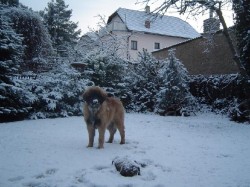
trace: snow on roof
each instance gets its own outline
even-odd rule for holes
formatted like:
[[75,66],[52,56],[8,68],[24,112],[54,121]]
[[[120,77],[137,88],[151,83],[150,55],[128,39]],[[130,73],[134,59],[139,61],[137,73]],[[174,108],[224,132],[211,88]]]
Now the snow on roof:
[[81,37],[85,37],[86,36],[95,41],[96,39],[97,41],[98,37],[96,33],[94,32],[88,32]]
[[[134,31],[145,32],[155,34],[165,35],[177,37],[190,38],[195,38],[200,36],[200,34],[188,23],[179,18],[171,16],[162,16],[160,15],[156,17],[155,14],[149,14],[144,11],[140,11],[121,8],[120,8],[108,18],[108,24],[116,14],[117,15],[119,16],[130,31]],[[146,20],[150,20],[150,28],[146,28],[145,26],[145,22]]]

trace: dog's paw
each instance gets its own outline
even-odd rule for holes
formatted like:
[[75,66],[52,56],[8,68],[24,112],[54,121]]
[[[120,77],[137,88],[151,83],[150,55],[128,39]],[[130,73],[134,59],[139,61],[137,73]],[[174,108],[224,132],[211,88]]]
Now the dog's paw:
[[126,141],[121,141],[120,143],[121,145],[126,143],[124,142]]
[[93,146],[94,145],[89,145],[91,144],[87,145],[87,148],[92,148]]
[[109,140],[107,141],[105,142],[107,143],[112,143],[114,142]]

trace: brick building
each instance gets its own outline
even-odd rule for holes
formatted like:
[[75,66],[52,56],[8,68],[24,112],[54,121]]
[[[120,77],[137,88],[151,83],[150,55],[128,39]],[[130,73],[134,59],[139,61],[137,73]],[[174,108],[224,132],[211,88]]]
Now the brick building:
[[[233,59],[233,55],[229,48],[229,46],[225,37],[222,30],[221,30],[211,34],[203,34],[202,36],[168,47],[151,53],[158,59],[162,59],[167,58],[169,49],[175,49],[176,58],[180,59],[187,69],[190,75],[196,75],[201,74],[205,75],[222,74],[229,74],[238,73],[239,69]],[[231,36],[234,36],[231,30]]]

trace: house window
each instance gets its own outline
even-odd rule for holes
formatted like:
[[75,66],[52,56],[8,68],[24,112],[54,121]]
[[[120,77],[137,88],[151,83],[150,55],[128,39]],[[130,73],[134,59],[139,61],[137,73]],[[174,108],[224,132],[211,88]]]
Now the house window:
[[155,42],[154,49],[160,49],[160,43]]
[[137,50],[137,41],[132,40],[131,43],[131,49],[133,50]]

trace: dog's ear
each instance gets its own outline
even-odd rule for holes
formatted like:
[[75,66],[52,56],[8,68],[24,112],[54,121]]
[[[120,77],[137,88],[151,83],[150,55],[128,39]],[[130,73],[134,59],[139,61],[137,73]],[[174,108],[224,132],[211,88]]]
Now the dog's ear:
[[108,95],[106,92],[107,91],[102,90],[100,93],[102,102],[103,102],[107,99]]
[[81,96],[84,101],[88,101],[87,100],[89,96],[89,95],[88,91],[87,91],[83,92],[83,94]]

